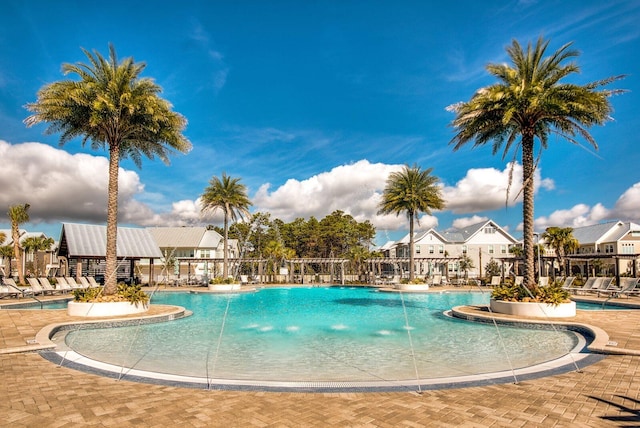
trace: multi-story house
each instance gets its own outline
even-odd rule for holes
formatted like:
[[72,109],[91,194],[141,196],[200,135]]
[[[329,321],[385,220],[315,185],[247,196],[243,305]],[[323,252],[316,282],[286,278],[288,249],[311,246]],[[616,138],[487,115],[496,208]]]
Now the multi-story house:
[[640,255],[640,225],[630,222],[615,221],[588,226],[573,228],[573,235],[580,243],[576,252],[568,256],[571,266],[571,272],[589,275],[600,273],[611,276],[625,274],[637,276],[639,267],[638,262]]
[[[448,277],[468,275],[469,278],[482,277],[485,265],[492,259],[498,262],[506,275],[512,274],[514,267],[515,256],[510,252],[510,248],[519,244],[518,240],[494,222],[489,220],[458,229],[452,229],[445,231],[438,231],[432,228],[415,236],[414,241],[414,249],[415,271],[418,276],[444,275]],[[409,236],[407,235],[393,244],[387,243],[380,249],[387,258],[409,258]],[[469,268],[467,272],[462,272],[460,261],[462,257],[467,257],[473,267]]]
[[[204,227],[152,227],[147,229],[156,241],[164,257],[162,264],[155,275],[161,282],[163,278],[184,280],[188,282],[206,282],[209,278],[221,275],[222,271],[222,260],[224,256],[224,249],[223,238],[219,233],[212,229]],[[239,258],[238,241],[234,239],[228,239],[228,259],[234,259]]]
[[[27,275],[48,275],[54,272],[58,265],[57,258],[57,242],[54,242],[48,249],[40,251],[25,251],[24,246],[24,241],[28,238],[49,238],[42,232],[28,232],[20,228],[19,235],[20,249],[22,257],[22,271]],[[16,260],[14,259],[12,251],[6,253],[0,253],[0,274],[13,277],[17,276]],[[5,234],[5,240],[0,245],[13,248],[12,229],[0,229],[0,232]]]

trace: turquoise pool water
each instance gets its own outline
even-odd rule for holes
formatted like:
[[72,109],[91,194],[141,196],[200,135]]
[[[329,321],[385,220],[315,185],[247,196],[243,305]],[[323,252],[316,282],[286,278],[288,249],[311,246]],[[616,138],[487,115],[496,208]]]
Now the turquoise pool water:
[[255,293],[228,295],[173,293],[156,293],[152,302],[183,306],[193,312],[193,316],[168,323],[115,328],[71,331],[66,337],[66,344],[75,351],[90,358],[119,366],[176,375],[239,380],[270,381],[378,381],[460,376],[507,370],[538,364],[568,354],[579,341],[573,332],[500,327],[499,331],[492,325],[465,322],[444,316],[442,312],[459,305],[487,304],[490,296],[484,293],[401,294],[377,292],[371,288],[319,288],[265,289]]

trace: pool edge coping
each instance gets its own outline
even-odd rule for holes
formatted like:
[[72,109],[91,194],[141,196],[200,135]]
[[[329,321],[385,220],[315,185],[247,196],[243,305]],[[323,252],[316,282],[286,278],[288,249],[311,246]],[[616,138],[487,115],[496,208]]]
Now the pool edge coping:
[[[452,316],[461,319],[473,322],[491,322],[495,321],[502,324],[513,325],[549,325],[562,326],[568,329],[578,331],[584,333],[584,329],[594,338],[586,348],[591,352],[603,354],[640,356],[640,350],[622,348],[617,346],[610,345],[609,336],[605,330],[599,327],[583,322],[573,322],[568,320],[550,319],[525,318],[512,316],[508,316],[494,312],[485,314],[475,312],[465,311],[465,308],[472,308],[475,306],[458,306],[451,309]],[[489,307],[486,305],[477,305],[474,307]]]

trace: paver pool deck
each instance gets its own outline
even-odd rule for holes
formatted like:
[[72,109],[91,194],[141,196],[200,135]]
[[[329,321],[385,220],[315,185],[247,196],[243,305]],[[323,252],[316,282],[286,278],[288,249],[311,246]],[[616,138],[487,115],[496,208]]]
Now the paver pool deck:
[[[570,321],[596,326],[608,335],[607,343],[613,354],[579,371],[515,383],[442,390],[426,390],[419,394],[412,392],[336,393],[311,393],[208,391],[116,380],[57,366],[34,352],[14,352],[26,348],[40,330],[50,324],[73,321],[64,310],[0,310],[0,426],[23,427],[131,426],[152,427],[184,426],[189,427],[303,427],[311,426],[362,427],[609,427],[640,426],[640,310],[602,311],[582,311]],[[158,315],[171,308],[152,305],[151,312]],[[481,316],[481,308],[468,307],[469,313]],[[640,303],[640,298],[623,299]]]

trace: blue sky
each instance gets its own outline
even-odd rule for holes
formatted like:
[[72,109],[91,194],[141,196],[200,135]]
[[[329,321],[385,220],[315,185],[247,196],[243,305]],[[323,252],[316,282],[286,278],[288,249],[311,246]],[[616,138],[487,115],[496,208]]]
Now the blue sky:
[[491,218],[518,238],[522,204],[512,199],[505,205],[505,190],[511,157],[492,156],[490,147],[453,152],[448,143],[453,135],[448,105],[470,98],[477,89],[495,82],[485,71],[486,63],[507,61],[505,48],[514,38],[525,44],[542,36],[551,39],[551,51],[570,41],[582,54],[577,60],[583,72],[571,79],[582,84],[621,73],[629,76],[613,86],[630,90],[612,99],[615,120],[591,131],[601,148],[596,152],[583,142],[580,147],[552,137],[539,165],[536,201],[536,229],[541,230],[550,225],[577,226],[618,219],[640,222],[640,160],[637,106],[639,102],[640,1],[459,1],[437,6],[423,1],[193,1],[169,2],[113,1],[108,4],[76,1],[4,1],[0,18],[0,228],[9,228],[5,213],[10,205],[29,202],[32,222],[23,227],[58,238],[62,221],[102,224],[106,221],[106,153],[92,151],[75,140],[59,147],[59,135],[44,135],[45,126],[24,127],[25,104],[34,101],[40,86],[63,78],[61,64],[87,61],[81,47],[108,55],[108,43],[113,43],[120,58],[131,57],[146,64],[144,76],[153,78],[163,89],[162,95],[189,121],[185,134],[194,145],[190,154],[172,157],[171,166],[145,160],[141,169],[124,160],[120,180],[120,224],[136,226],[210,224],[219,218],[203,218],[197,201],[211,177],[225,173],[243,180],[256,209],[287,221],[312,215],[319,219],[338,208],[378,227],[378,244],[406,233],[406,218],[376,216],[376,205],[388,174],[406,163],[431,169],[441,179],[448,208],[421,219],[421,226],[447,230]]

